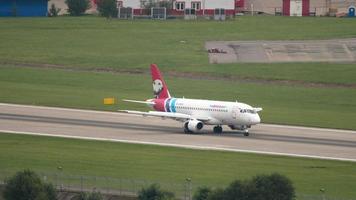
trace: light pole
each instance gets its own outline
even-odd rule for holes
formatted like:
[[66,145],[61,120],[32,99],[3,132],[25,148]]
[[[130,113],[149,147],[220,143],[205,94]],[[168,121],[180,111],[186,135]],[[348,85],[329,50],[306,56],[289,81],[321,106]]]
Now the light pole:
[[191,178],[186,178],[186,199],[191,200],[191,195],[192,197],[191,192],[192,189],[191,184]]
[[325,200],[325,190],[326,189],[322,188],[320,190],[322,196],[322,200]]
[[59,172],[59,177],[58,175],[59,179],[58,177],[60,184],[60,190],[61,192],[63,188],[63,184],[64,183],[60,182],[60,176],[62,172],[63,169],[62,166],[58,166],[57,169]]

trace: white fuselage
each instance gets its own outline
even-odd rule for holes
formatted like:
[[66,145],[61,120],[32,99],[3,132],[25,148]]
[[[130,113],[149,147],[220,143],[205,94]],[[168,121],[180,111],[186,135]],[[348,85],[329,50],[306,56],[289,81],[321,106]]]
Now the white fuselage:
[[177,98],[169,98],[164,101],[164,106],[165,112],[169,112],[186,114],[192,116],[192,118],[201,119],[206,119],[203,124],[214,125],[219,125],[242,126],[249,126],[254,125],[260,123],[260,118],[255,108],[243,103],[235,102],[218,101],[206,100],[193,99]]

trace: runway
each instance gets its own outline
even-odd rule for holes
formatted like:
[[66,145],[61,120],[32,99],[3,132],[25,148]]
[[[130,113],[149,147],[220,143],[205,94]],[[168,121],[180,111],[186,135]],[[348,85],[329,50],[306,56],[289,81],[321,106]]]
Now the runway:
[[277,155],[318,158],[323,159],[344,160],[356,162],[356,131],[300,127],[265,124],[261,124],[251,128],[249,137],[245,137],[235,131],[231,131],[228,127],[224,127],[224,134],[213,134],[210,126],[205,127],[202,133],[196,134],[184,134],[181,123],[169,119],[163,120],[160,118],[138,116],[121,113],[71,109],[9,104],[0,104],[0,132],[5,132],[21,134],[36,134],[54,136],[86,139],[105,140],[134,143],[153,144],[157,145],[182,147],[187,148],[220,150],[231,151],[259,153]]

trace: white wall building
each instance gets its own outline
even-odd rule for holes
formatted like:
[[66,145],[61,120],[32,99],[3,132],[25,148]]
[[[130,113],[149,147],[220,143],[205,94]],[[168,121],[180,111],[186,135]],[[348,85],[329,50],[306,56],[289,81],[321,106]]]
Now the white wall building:
[[[198,16],[199,15],[206,14],[211,15],[214,13],[214,9],[218,8],[222,8],[226,10],[226,14],[231,15],[235,14],[235,0],[175,0],[173,2],[171,14],[176,15],[183,15],[186,8],[195,9]],[[143,9],[145,4],[148,1],[142,0],[120,0],[118,1],[121,7],[130,7],[134,9],[134,13],[141,13],[137,10],[142,9]],[[242,0],[237,0],[240,1]]]

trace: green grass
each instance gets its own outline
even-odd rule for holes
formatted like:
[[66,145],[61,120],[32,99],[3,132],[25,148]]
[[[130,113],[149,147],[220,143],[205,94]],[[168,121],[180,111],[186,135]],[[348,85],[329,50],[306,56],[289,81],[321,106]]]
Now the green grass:
[[267,16],[259,17],[253,17],[245,16],[227,22],[204,21],[187,21],[173,20],[163,21],[141,20],[130,21],[122,20],[107,20],[97,17],[80,17],[36,18],[0,18],[0,25],[2,29],[0,33],[0,57],[2,62],[14,62],[59,64],[65,66],[126,69],[131,69],[135,68],[146,69],[150,63],[156,63],[160,65],[163,71],[184,71],[207,72],[216,75],[235,75],[245,77],[292,80],[298,80],[314,82],[356,83],[356,68],[354,64],[301,63],[287,64],[226,64],[212,65],[208,63],[208,56],[204,48],[205,41],[214,40],[290,40],[313,39],[346,38],[355,37],[356,29],[349,28],[356,26],[356,20],[345,18],[326,18],[312,17],[300,18]]
[[14,172],[28,167],[38,172],[56,173],[58,166],[63,166],[63,174],[69,174],[91,176],[98,176],[118,178],[141,179],[181,183],[188,177],[192,178],[193,184],[198,185],[204,185],[223,186],[235,179],[245,179],[258,174],[268,174],[276,172],[286,175],[293,181],[299,194],[306,194],[319,195],[319,188],[325,188],[327,195],[342,198],[354,198],[356,194],[355,188],[356,184],[356,163],[346,162],[321,160],[252,154],[215,151],[194,150],[156,146],[92,141],[46,137],[17,135],[0,133],[0,167],[1,171]]
[[[20,18],[0,18],[0,63],[7,63],[57,64],[66,67],[84,68],[145,69],[147,74],[135,75],[43,69],[15,68],[10,64],[0,64],[0,102],[42,105],[103,110],[130,109],[148,109],[144,106],[120,102],[114,106],[102,106],[102,98],[112,96],[117,98],[144,99],[152,96],[151,82],[148,74],[148,65],[157,62],[164,73],[171,71],[205,73],[216,76],[230,75],[260,79],[294,80],[308,82],[356,84],[356,64],[307,63],[269,64],[228,64],[210,65],[203,43],[209,40],[287,40],[349,38],[356,35],[356,20],[344,18],[319,18],[265,17],[242,17],[228,22],[200,21],[155,21],[145,20],[131,21],[107,20],[96,17]],[[355,198],[356,168],[355,163],[283,157],[213,151],[196,151],[185,149],[151,146],[27,136],[0,134],[0,170],[13,172],[25,168],[31,168],[37,171],[52,173],[56,171],[57,166],[62,166],[66,174],[155,180],[169,182],[182,182],[187,177],[191,177],[194,184],[225,185],[236,178],[243,179],[257,174],[277,172],[287,175],[295,184],[298,193],[318,195],[320,188],[325,188],[327,195],[343,198]],[[356,88],[320,88],[300,86],[248,83],[228,81],[198,80],[170,77],[166,77],[171,93],[177,97],[198,98],[235,101],[236,100],[263,107],[262,118],[264,122],[352,129],[356,130]]]
[[[264,109],[261,114],[263,122],[302,125],[348,129],[356,129],[355,121],[356,117],[356,89],[346,88],[313,88],[246,83],[229,81],[197,80],[167,77],[167,81],[171,94],[176,97],[197,98],[246,102],[254,106],[260,106]],[[112,96],[118,99],[134,99],[143,100],[152,97],[151,78],[147,75],[128,75],[105,73],[82,72],[47,69],[13,68],[9,67],[0,67],[0,102],[11,102],[16,103],[92,109],[103,110],[134,109],[147,110],[146,106],[138,104],[120,102],[115,106],[106,106],[102,105],[103,98]]]
[[[314,83],[339,84],[356,84],[356,64],[310,63],[246,64],[225,64],[213,65],[208,63],[207,53],[204,49],[204,42],[211,40],[286,40],[347,38],[356,36],[356,30],[349,27],[356,26],[356,20],[345,18],[333,18],[307,17],[303,18],[267,16],[259,17],[244,16],[225,22],[205,21],[190,21],[170,20],[164,21],[142,20],[129,21],[123,20],[107,20],[97,17],[20,18],[0,18],[0,47],[0,101],[27,104],[87,108],[87,109],[114,110],[119,107],[104,107],[101,103],[103,97],[114,96],[118,98],[145,99],[151,97],[151,85],[148,76],[115,75],[108,73],[97,73],[91,69],[108,68],[117,70],[136,69],[147,71],[149,63],[158,63],[163,73],[175,71],[209,75],[215,77],[229,75],[258,80],[287,80],[291,84],[262,84],[225,81],[190,80],[182,78],[167,77],[171,91],[177,97],[184,96],[194,98],[240,101],[263,107],[263,122],[339,128],[356,129],[355,121],[356,117],[355,103],[356,91],[355,87],[331,87],[327,85],[321,88],[309,87]],[[40,66],[42,64],[55,64],[74,69],[74,71],[62,71],[46,69],[41,70],[31,69],[11,69],[14,62],[27,63]],[[119,102],[120,108],[145,109],[147,107]],[[85,69],[89,72],[75,72],[76,69]]]

